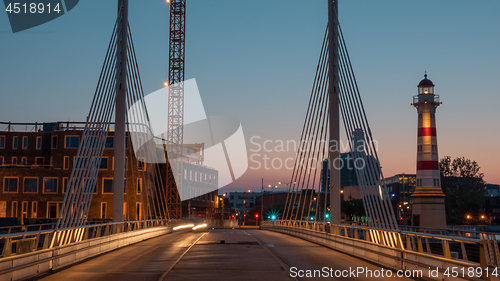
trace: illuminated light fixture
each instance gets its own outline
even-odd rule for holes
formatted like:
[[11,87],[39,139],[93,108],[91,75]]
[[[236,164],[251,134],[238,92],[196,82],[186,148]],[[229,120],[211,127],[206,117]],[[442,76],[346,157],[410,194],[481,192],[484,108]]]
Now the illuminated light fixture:
[[191,227],[194,227],[194,224],[185,224],[187,225],[182,225],[174,227],[173,230],[177,230]]
[[197,225],[192,228],[194,230],[205,227],[207,227],[207,224],[199,224],[201,225]]
[[344,190],[341,190],[340,193],[344,193]]
[[[169,86],[169,83],[168,82],[164,82],[164,86],[167,87]],[[167,0],[167,2],[168,2],[168,1]]]

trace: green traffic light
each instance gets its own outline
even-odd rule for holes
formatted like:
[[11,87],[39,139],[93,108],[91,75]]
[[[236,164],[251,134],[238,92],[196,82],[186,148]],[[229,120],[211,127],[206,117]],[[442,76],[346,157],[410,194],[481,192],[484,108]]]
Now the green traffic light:
[[274,216],[273,214],[271,217],[272,220],[275,220],[276,218],[275,214]]
[[325,217],[328,218],[329,218],[329,214],[326,214]]

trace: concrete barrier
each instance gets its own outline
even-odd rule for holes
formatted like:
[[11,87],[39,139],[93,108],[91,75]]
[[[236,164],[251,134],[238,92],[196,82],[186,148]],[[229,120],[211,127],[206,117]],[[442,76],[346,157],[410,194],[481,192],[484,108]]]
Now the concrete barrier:
[[[470,268],[478,268],[482,266],[479,263],[469,262],[445,258],[435,255],[425,253],[409,251],[403,249],[393,248],[380,244],[373,243],[365,240],[352,238],[314,230],[282,226],[272,225],[262,225],[260,229],[275,231],[293,236],[318,244],[328,247],[335,250],[374,262],[392,270],[403,270],[418,271],[422,272],[422,277],[433,280],[479,280],[480,278],[465,276],[461,276],[463,267],[466,276]],[[453,269],[459,273],[457,277],[445,276],[446,269],[451,270]],[[500,276],[484,276],[486,272],[483,270],[483,280],[500,280]],[[430,276],[430,269],[437,269],[437,276]]]

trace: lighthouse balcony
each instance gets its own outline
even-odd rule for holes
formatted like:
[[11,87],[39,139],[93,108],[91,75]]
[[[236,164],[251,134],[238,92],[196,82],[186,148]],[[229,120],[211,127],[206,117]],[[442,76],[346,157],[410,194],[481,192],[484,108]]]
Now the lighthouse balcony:
[[427,103],[431,103],[439,105],[440,103],[439,95],[415,95],[417,96],[413,96],[413,105],[415,105]]

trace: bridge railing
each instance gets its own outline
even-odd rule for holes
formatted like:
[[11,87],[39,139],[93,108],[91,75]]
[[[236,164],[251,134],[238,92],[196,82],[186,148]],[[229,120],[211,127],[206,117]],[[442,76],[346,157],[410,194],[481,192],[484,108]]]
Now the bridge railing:
[[459,228],[446,228],[442,229],[438,228],[433,228],[410,226],[400,226],[401,230],[413,232],[419,232],[433,234],[437,234],[449,236],[454,236],[470,238],[478,238],[496,240],[500,240],[500,233],[488,232],[482,231],[478,231],[472,226],[467,226]]
[[[129,232],[154,227],[171,225],[178,220],[142,220],[140,221],[129,221],[117,223],[106,223],[94,224],[77,227],[72,227],[60,229],[53,229],[53,224],[47,224],[39,225],[40,230],[30,230],[29,226],[10,227],[8,231],[16,230],[20,232],[0,234],[0,244],[2,251],[1,258],[9,257],[13,255],[26,253],[58,247],[95,238],[103,237],[115,234]],[[35,225],[30,227],[36,227]]]
[[261,224],[262,228],[289,234],[368,259],[374,259],[378,262],[389,260],[386,264],[395,268],[426,268],[440,264],[440,271],[445,271],[446,266],[452,266],[482,268],[483,277],[495,271],[499,274],[498,269],[500,265],[500,256],[498,248],[498,242],[495,238],[494,233],[483,233],[472,238],[464,236],[456,236],[446,235],[446,232],[440,234],[436,233],[428,233],[399,230],[392,230],[353,225],[339,225],[322,222],[300,221],[268,221]]

